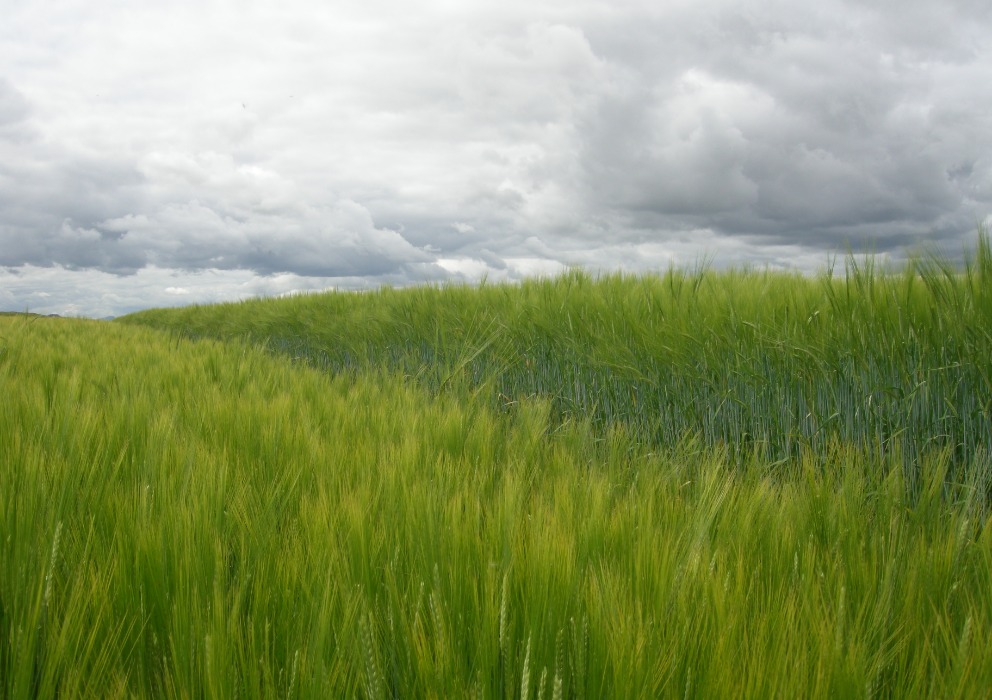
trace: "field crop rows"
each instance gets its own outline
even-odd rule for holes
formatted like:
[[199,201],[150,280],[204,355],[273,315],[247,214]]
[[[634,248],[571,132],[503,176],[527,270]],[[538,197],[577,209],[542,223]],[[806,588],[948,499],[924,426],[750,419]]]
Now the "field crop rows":
[[990,472],[988,445],[992,445],[992,284],[992,255],[985,235],[963,274],[935,258],[919,258],[895,275],[849,258],[843,275],[823,275],[817,279],[765,271],[714,272],[673,270],[662,276],[593,278],[582,272],[510,286],[385,289],[371,293],[318,295],[139,313],[125,319],[189,337],[242,338],[334,374],[388,370],[415,377],[432,392],[456,382],[484,389],[496,407],[534,396],[550,399],[554,422],[589,419],[598,430],[622,422],[640,441],[663,449],[694,435],[706,446],[727,449],[733,459],[787,462],[806,452],[820,453],[834,440],[901,459],[912,482],[915,466],[927,452],[949,450],[956,468],[979,464],[982,472]]
[[486,698],[715,697],[981,697],[992,684],[992,527],[989,521],[990,257],[985,238],[964,273],[928,260],[894,276],[849,262],[845,275],[815,280],[769,272],[671,272],[655,277],[569,275],[511,286],[433,288],[322,295],[143,313],[117,323],[7,316],[0,323],[0,697],[482,697]]

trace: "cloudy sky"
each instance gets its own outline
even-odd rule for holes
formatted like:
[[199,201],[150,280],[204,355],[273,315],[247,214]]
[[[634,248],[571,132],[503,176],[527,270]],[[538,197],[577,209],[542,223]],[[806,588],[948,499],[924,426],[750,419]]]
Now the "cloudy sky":
[[101,317],[153,306],[197,303],[331,287],[347,289],[451,280],[502,280],[555,272],[567,265],[646,272],[710,258],[715,265],[753,264],[813,270],[849,247],[898,257],[908,250],[938,247],[960,254],[992,211],[992,8],[988,0],[767,0],[489,0],[281,2],[0,1],[0,309]]

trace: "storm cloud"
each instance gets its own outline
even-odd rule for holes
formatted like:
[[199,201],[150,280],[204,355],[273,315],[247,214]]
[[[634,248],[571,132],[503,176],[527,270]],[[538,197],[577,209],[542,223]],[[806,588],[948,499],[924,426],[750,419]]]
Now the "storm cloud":
[[509,279],[556,272],[568,265],[641,271],[698,261],[812,269],[849,247],[897,256],[919,245],[961,252],[992,211],[992,92],[992,8],[982,2],[865,2],[830,0],[807,6],[789,2],[426,2],[263,3],[179,2],[158,8],[102,0],[12,7],[0,28],[0,308],[103,316],[148,306],[209,301],[328,287],[354,288],[444,280]]

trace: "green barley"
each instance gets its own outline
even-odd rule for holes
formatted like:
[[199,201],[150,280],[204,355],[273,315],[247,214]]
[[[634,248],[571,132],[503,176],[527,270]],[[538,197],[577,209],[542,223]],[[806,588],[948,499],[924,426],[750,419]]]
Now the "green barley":
[[992,643],[992,522],[989,509],[990,295],[982,281],[992,268],[985,239],[963,273],[922,264],[897,274],[859,262],[843,276],[815,279],[762,271],[672,271],[656,277],[568,275],[510,285],[387,290],[367,295],[326,295],[144,314],[118,323],[0,317],[0,697],[530,697],[833,697],[864,693],[881,697],[980,697],[992,683],[985,651]]
[[520,696],[521,700],[525,700],[530,697],[530,670],[531,648],[531,639],[529,636],[528,639],[523,664],[521,679]]

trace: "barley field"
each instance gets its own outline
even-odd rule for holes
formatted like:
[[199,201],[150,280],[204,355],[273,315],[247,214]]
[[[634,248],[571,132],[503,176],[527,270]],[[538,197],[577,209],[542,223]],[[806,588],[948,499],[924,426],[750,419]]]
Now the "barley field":
[[429,698],[987,697],[992,680],[992,254],[986,234],[962,267],[925,255],[894,271],[854,256],[817,278],[764,270],[674,270],[646,276],[568,274],[514,285],[450,286],[322,294],[143,312],[111,322],[4,315],[0,324],[0,698]]

